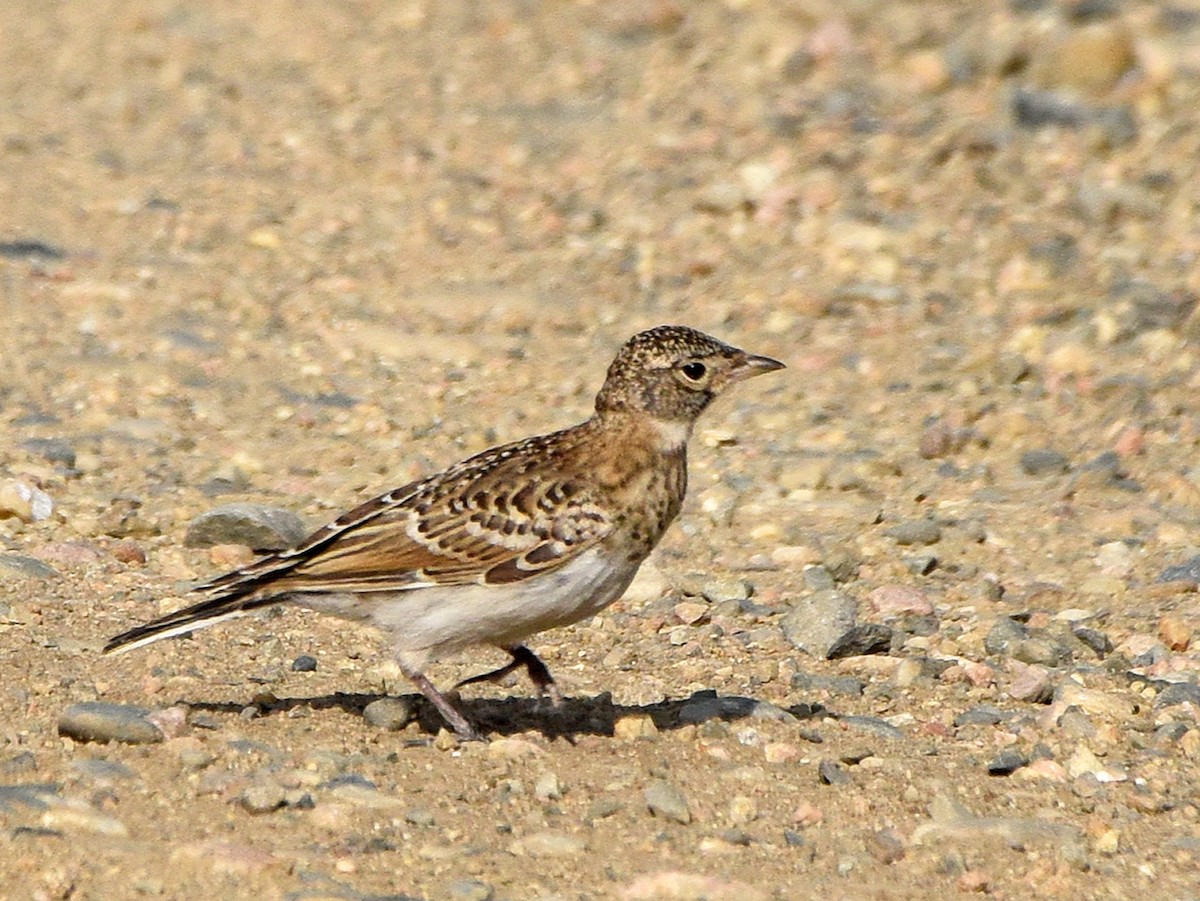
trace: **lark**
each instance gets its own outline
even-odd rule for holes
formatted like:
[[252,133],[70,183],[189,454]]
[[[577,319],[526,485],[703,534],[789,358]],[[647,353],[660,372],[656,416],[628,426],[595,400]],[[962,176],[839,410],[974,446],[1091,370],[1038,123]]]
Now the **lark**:
[[387,492],[347,512],[292,549],[268,555],[194,588],[204,600],[111,638],[104,653],[126,651],[276,605],[292,604],[379,628],[389,638],[399,667],[462,740],[481,740],[481,734],[424,673],[434,660],[475,645],[493,645],[512,655],[510,664],[455,685],[498,679],[522,666],[540,693],[559,703],[559,693],[548,668],[524,642],[532,635],[590,618],[617,600],[680,511],[687,485],[686,446],[697,418],[719,394],[745,378],[785,368],[777,360],[748,353],[686,326],[661,326],[634,335],[619,351],[596,398],[594,414],[585,422],[563,430],[492,448],[438,473]]

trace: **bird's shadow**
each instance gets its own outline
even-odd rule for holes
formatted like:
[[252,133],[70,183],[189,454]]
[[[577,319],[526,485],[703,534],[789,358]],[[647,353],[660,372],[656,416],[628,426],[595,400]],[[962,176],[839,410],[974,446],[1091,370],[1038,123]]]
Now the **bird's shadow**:
[[[659,732],[715,720],[730,721],[752,718],[798,721],[826,715],[827,711],[819,704],[798,704],[783,708],[745,696],[720,696],[714,691],[704,689],[684,699],[670,699],[646,705],[616,705],[608,691],[589,697],[566,697],[558,707],[543,698],[521,697],[460,699],[456,705],[483,734],[497,737],[536,731],[551,739],[573,740],[580,735],[614,736],[618,720],[634,716],[648,716]],[[303,706],[318,711],[334,708],[360,718],[367,705],[388,695],[337,692],[323,696],[283,698],[263,703],[231,701],[181,701],[193,710],[238,715],[250,707],[260,716],[280,715]],[[413,705],[418,729],[428,737],[447,727],[435,709],[419,694],[394,696]]]

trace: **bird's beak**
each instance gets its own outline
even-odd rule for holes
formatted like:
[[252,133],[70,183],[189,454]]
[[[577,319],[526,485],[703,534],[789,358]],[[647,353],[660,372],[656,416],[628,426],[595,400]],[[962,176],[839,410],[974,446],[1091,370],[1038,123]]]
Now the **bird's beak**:
[[769,357],[749,354],[745,354],[744,358],[737,362],[730,372],[732,381],[740,381],[755,376],[786,368],[784,363]]

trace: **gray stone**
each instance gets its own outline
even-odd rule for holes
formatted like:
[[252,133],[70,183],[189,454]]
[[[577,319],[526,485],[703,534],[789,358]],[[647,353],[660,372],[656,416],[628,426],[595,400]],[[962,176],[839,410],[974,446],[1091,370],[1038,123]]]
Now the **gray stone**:
[[1035,476],[1049,475],[1065,473],[1069,467],[1069,460],[1065,455],[1052,449],[1045,448],[1027,451],[1020,457],[1020,466],[1023,472],[1028,475]]
[[1010,748],[1002,751],[989,763],[987,768],[989,775],[998,776],[1008,775],[1020,768],[1028,764],[1028,760],[1019,752]]
[[1193,706],[1200,707],[1200,685],[1190,682],[1179,682],[1171,684],[1165,688],[1154,698],[1155,707],[1168,707],[1190,702]]
[[101,702],[85,702],[72,705],[61,715],[58,724],[58,732],[79,741],[88,742],[105,742],[116,741],[131,744],[157,743],[164,740],[164,733],[147,718],[152,711],[142,707]]
[[286,791],[283,786],[273,781],[262,781],[247,787],[242,793],[239,799],[241,806],[248,812],[256,815],[270,813],[285,806],[286,802]]
[[196,517],[189,526],[185,538],[185,545],[189,547],[206,547],[223,544],[238,544],[247,546],[259,551],[282,550],[296,546],[307,536],[308,530],[300,517],[286,509],[262,504],[238,502],[219,506]]
[[487,883],[473,879],[456,880],[447,887],[448,897],[454,901],[490,901],[494,896],[494,889]]
[[893,630],[886,625],[869,623],[854,626],[837,639],[826,653],[827,659],[837,659],[852,656],[884,653],[891,649]]
[[891,739],[902,739],[904,735],[903,731],[884,720],[877,717],[862,715],[846,715],[838,718],[841,723],[856,729],[881,737]]
[[73,770],[86,778],[96,782],[112,782],[128,780],[136,775],[133,770],[118,761],[113,761],[97,758],[85,758],[72,761],[71,766]]
[[835,786],[849,784],[851,780],[848,774],[846,774],[836,762],[828,759],[822,759],[818,766],[818,779],[821,784]]
[[798,600],[781,620],[779,624],[785,638],[795,647],[821,659],[825,659],[829,651],[856,624],[857,604],[854,598],[835,590],[823,590]]
[[35,558],[13,553],[0,554],[0,580],[9,577],[45,579],[58,577],[59,573],[55,568]]
[[363,715],[367,722],[376,727],[390,731],[401,731],[414,717],[414,706],[412,698],[406,697],[384,697],[371,702],[364,708]]
[[686,797],[680,789],[665,780],[658,779],[648,783],[644,793],[645,803],[652,814],[657,817],[670,820],[685,825],[691,822],[692,817]]
[[939,541],[941,537],[941,529],[938,523],[931,519],[924,518],[907,520],[885,530],[885,534],[895,540],[901,546],[917,545],[930,545]]
[[1167,582],[1184,581],[1200,583],[1200,555],[1196,555],[1184,563],[1171,566],[1164,569],[1157,578],[1157,582]]
[[21,442],[22,448],[50,462],[60,464],[68,468],[74,468],[76,460],[76,452],[73,446],[63,439],[55,438],[30,438]]
[[828,692],[831,696],[854,697],[861,697],[864,691],[865,685],[864,681],[858,677],[847,675],[842,676],[832,675],[812,674],[800,671],[793,674],[791,681],[792,688],[807,692],[819,691]]
[[1103,657],[1112,652],[1114,648],[1113,642],[1105,633],[1089,627],[1076,625],[1072,629],[1073,636],[1089,648],[1099,657]]
[[1028,637],[1030,631],[1023,624],[1009,617],[1004,616],[998,618],[984,639],[984,647],[988,654],[1001,656],[1010,654],[1014,645]]
[[977,705],[955,716],[953,720],[954,727],[960,727],[970,725],[997,725],[1009,716],[995,706],[989,705]]

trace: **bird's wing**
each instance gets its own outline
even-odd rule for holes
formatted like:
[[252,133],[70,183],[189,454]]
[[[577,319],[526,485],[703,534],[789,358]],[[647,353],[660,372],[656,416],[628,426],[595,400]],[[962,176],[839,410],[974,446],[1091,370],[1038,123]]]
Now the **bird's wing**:
[[413,483],[368,501],[321,529],[296,548],[274,554],[198,586],[198,590],[215,595],[394,591],[439,585],[512,583],[557,568],[603,539],[614,525],[592,497],[589,487],[576,476],[537,474],[531,455],[497,449],[425,481]]

